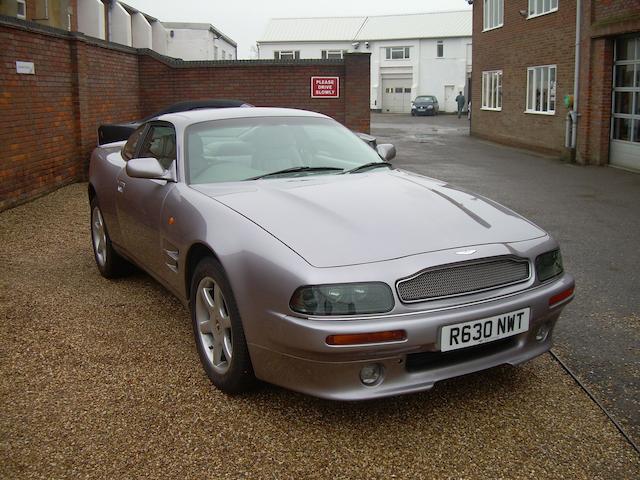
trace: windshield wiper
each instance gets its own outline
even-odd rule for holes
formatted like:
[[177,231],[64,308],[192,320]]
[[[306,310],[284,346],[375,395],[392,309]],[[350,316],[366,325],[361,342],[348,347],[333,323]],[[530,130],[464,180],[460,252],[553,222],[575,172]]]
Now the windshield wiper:
[[342,171],[342,168],[334,167],[318,167],[302,166],[298,166],[272,172],[253,177],[246,179],[247,180],[255,180],[278,175],[290,173],[303,172],[328,171]]
[[350,170],[345,171],[344,173],[353,173],[367,169],[371,168],[375,168],[384,167],[392,169],[394,168],[392,164],[388,162],[384,161],[386,162],[372,162],[361,165]]

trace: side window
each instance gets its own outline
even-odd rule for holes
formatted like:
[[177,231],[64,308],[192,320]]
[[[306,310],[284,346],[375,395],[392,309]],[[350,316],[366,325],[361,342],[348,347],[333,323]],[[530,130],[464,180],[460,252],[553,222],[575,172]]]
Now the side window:
[[134,155],[139,141],[144,130],[146,125],[142,125],[131,134],[128,140],[124,146],[122,150],[122,155],[125,161],[130,160]]
[[150,129],[142,145],[139,156],[142,158],[149,157],[156,158],[165,169],[169,169],[172,163],[176,158],[176,137],[173,127],[166,125],[153,125]]

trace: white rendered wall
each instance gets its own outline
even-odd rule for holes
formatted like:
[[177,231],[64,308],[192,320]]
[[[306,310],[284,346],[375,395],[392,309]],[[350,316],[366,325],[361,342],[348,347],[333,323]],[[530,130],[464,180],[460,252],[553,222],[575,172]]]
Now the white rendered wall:
[[[167,55],[176,58],[180,58],[186,60],[213,60],[213,40],[210,32],[206,30],[172,29],[167,28],[169,33],[167,47]],[[173,37],[169,34],[173,31]]]
[[158,53],[164,55],[168,55],[168,32],[159,21],[151,23],[152,33],[152,49]]
[[145,48],[152,49],[152,27],[143,15],[139,12],[133,14],[131,18],[132,28],[132,46],[136,48]]
[[132,46],[132,32],[131,17],[128,13],[118,2],[113,2],[110,11],[110,20],[109,24],[110,36],[109,40],[113,42],[129,46]]
[[99,0],[78,0],[77,7],[78,30],[86,35],[105,40],[106,36],[105,27],[105,13],[104,4]]
[[321,59],[321,50],[337,50],[360,51],[367,52],[371,50],[365,49],[363,45],[357,50],[353,50],[352,42],[284,42],[280,43],[276,43],[260,44],[259,49],[259,59],[274,59],[274,52],[285,50],[300,50],[300,59]]
[[[238,59],[236,57],[236,47],[222,39],[223,38],[214,39],[214,43],[218,48],[219,55],[218,60],[232,60]],[[226,53],[225,58],[223,59],[220,55],[223,49]],[[231,55],[231,58],[228,56]],[[212,37],[213,39],[213,32]]]

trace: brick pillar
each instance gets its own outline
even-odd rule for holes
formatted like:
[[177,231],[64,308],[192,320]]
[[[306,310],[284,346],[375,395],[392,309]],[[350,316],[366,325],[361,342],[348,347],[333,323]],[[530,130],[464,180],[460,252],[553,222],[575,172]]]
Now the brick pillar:
[[610,38],[596,38],[591,40],[589,58],[581,67],[584,76],[588,76],[587,88],[582,92],[580,108],[582,113],[578,131],[578,143],[577,162],[581,164],[606,165],[609,161],[609,146],[610,136],[613,71],[614,41]]
[[75,163],[77,166],[76,176],[80,179],[86,179],[88,172],[88,164],[90,155],[96,144],[97,135],[89,119],[91,113],[88,101],[90,94],[88,84],[89,73],[87,45],[82,41],[76,38],[71,40],[70,50],[73,79],[73,93],[76,139],[76,149],[73,153],[77,160]]
[[345,123],[347,127],[353,130],[362,132],[369,133],[370,127],[370,54],[366,53],[345,53],[344,58],[345,66],[343,96],[344,94]]

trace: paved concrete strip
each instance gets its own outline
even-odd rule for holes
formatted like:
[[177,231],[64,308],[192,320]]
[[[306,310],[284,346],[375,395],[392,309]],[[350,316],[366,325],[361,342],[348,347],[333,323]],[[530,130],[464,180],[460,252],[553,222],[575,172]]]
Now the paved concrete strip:
[[541,478],[640,479],[640,459],[597,407],[548,355],[518,368],[506,367],[442,383],[431,392],[366,403],[349,404],[326,402],[266,385],[248,396],[226,397],[209,384],[199,365],[185,308],[142,272],[120,281],[103,280],[94,267],[89,238],[86,184],[69,186],[41,199],[0,214],[0,478],[271,478]]
[[640,175],[612,168],[575,166],[553,159],[475,139],[468,136],[468,121],[446,116],[413,118],[407,115],[374,115],[372,119],[373,132],[379,141],[397,143],[399,155],[394,165],[449,182],[498,201],[538,224],[560,241],[566,268],[576,277],[576,300],[564,311],[556,329],[554,351],[612,414],[638,446],[640,441],[640,257],[638,250],[640,235]]

